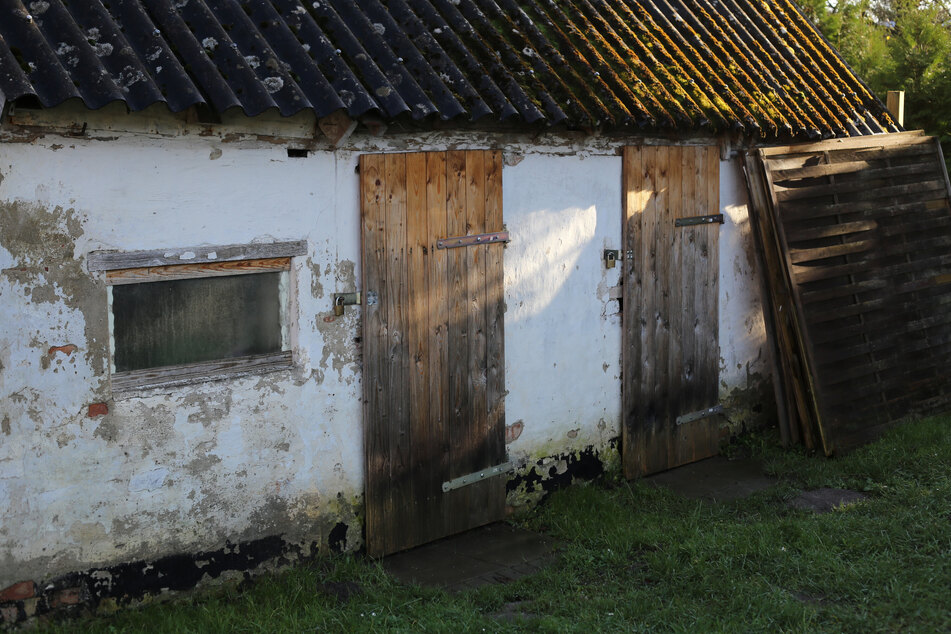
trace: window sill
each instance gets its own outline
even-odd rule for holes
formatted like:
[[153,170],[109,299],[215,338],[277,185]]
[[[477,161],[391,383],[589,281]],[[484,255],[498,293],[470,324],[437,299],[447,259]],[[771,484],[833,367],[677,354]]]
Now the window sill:
[[197,363],[114,373],[111,378],[112,394],[119,396],[142,390],[191,385],[252,375],[256,375],[293,368],[292,354],[289,350],[270,354],[242,357],[218,361]]

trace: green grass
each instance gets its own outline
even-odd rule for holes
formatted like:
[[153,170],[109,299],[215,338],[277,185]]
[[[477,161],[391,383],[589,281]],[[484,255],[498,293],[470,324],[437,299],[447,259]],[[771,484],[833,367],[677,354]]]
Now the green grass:
[[[780,484],[744,500],[721,505],[686,499],[661,488],[623,482],[573,487],[555,494],[523,524],[563,542],[561,561],[540,573],[514,583],[451,595],[437,590],[400,586],[377,566],[357,556],[335,556],[277,575],[260,577],[245,589],[225,588],[109,616],[52,623],[54,629],[97,632],[142,630],[178,632],[252,631],[421,631],[444,632],[542,631],[558,632],[633,631],[825,631],[836,632],[951,631],[951,418],[935,418],[898,427],[879,442],[833,460],[775,447],[757,436],[743,440]],[[866,491],[868,500],[822,515],[790,509],[786,503],[800,491],[824,486]],[[353,581],[362,589],[346,603],[316,591],[326,581]],[[492,616],[514,601],[519,603],[517,619],[505,621]]]

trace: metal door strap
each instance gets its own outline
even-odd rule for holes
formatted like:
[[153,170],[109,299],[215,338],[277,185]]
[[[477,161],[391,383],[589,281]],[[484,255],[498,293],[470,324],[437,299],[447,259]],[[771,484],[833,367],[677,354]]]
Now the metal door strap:
[[485,244],[498,243],[505,243],[509,242],[509,235],[507,231],[464,236],[450,237],[437,240],[436,245],[438,249],[445,249]]
[[725,411],[723,405],[719,404],[712,407],[679,416],[676,419],[676,424],[681,425],[705,418]]
[[506,462],[501,464],[478,471],[443,482],[442,487],[442,492],[448,492],[486,479],[495,476],[514,470],[514,463],[510,462]]

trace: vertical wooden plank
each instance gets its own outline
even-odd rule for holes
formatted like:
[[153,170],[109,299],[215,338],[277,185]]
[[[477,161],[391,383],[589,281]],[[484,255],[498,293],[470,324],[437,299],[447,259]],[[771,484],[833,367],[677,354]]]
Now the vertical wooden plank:
[[406,154],[407,214],[407,291],[408,303],[405,311],[408,355],[409,359],[409,396],[408,411],[409,435],[411,442],[411,468],[410,475],[411,489],[415,496],[411,504],[404,502],[403,508],[408,511],[405,521],[408,525],[411,542],[406,547],[429,541],[438,533],[431,522],[430,509],[439,503],[441,492],[438,483],[433,482],[432,455],[432,427],[430,417],[429,351],[430,333],[430,317],[428,277],[430,255],[428,242],[429,238],[426,155],[422,153]]
[[449,319],[449,290],[448,251],[435,248],[437,239],[448,236],[447,229],[447,158],[444,152],[426,153],[427,166],[427,195],[430,264],[427,285],[430,293],[429,346],[430,412],[430,468],[439,503],[431,506],[429,522],[442,536],[450,531],[443,510],[445,497],[440,488],[442,483],[450,478],[449,460],[451,451],[449,425],[449,372],[448,349]]
[[645,473],[647,443],[642,426],[647,412],[645,383],[650,380],[645,376],[653,370],[646,352],[650,345],[646,301],[651,287],[648,252],[644,237],[649,225],[647,215],[654,199],[647,165],[652,161],[653,149],[642,146],[624,148],[622,171],[624,201],[623,252],[624,279],[623,283],[622,388],[624,436],[622,440],[624,470],[626,478],[635,478]]
[[[701,278],[703,283],[695,283],[695,305],[699,319],[698,344],[698,379],[702,397],[700,408],[711,407],[719,402],[719,233],[722,225],[714,223],[701,227],[703,238],[700,248],[703,259],[698,262],[698,282]],[[703,172],[706,186],[705,201],[709,213],[720,212],[719,191],[719,152],[717,146],[707,146],[705,150]],[[716,455],[719,443],[719,416],[704,420],[697,443],[698,453],[694,454],[693,460]]]
[[668,147],[660,146],[653,148],[651,160],[645,167],[652,176],[653,194],[650,206],[645,211],[643,237],[648,253],[649,289],[645,304],[648,334],[644,352],[645,366],[643,389],[646,410],[643,422],[650,449],[645,453],[647,472],[655,472],[668,468],[667,446],[671,438],[671,426],[668,419],[669,374],[670,310],[669,299],[670,265],[669,254],[671,236],[673,232],[673,219],[669,212],[669,185],[668,172],[670,151]]
[[[383,484],[389,473],[389,465],[385,431],[385,402],[383,398],[383,348],[385,336],[380,305],[367,305],[365,292],[363,302],[364,412],[366,548],[369,556],[381,556],[385,551],[385,520],[383,513],[385,490]],[[363,289],[382,293],[385,264],[384,163],[382,155],[365,155],[360,157],[361,207],[363,230],[362,268],[363,274]]]
[[[668,337],[666,362],[667,366],[664,415],[669,440],[666,447],[668,466],[677,463],[682,445],[689,444],[689,435],[673,423],[682,411],[684,403],[683,350],[690,345],[691,335],[683,330],[683,315],[690,312],[690,282],[682,274],[681,245],[685,235],[683,229],[675,226],[675,220],[686,215],[684,201],[684,179],[688,172],[683,163],[693,151],[690,147],[675,146],[668,148],[666,212],[662,227],[664,253],[658,256],[666,259],[669,275],[662,283],[666,291],[663,297],[663,313]],[[657,447],[659,453],[665,448]]]
[[[504,297],[503,246],[498,244],[486,248],[486,365],[487,425],[490,465],[501,464],[505,458],[504,431],[505,422],[504,341]],[[503,163],[501,150],[493,150],[486,153],[485,190],[485,231],[490,232],[501,231],[503,227],[502,186]],[[505,478],[494,478],[489,487],[488,513],[493,518],[500,518],[504,515],[505,497]]]
[[[491,466],[488,448],[488,434],[486,377],[486,251],[487,245],[476,245],[460,249],[465,252],[468,293],[467,327],[469,351],[468,358],[467,387],[469,391],[470,415],[467,446],[469,454],[465,456],[466,474]],[[466,151],[466,181],[467,185],[466,204],[467,232],[474,234],[485,233],[485,151]],[[494,480],[470,485],[468,516],[470,526],[483,524],[487,515],[488,486],[495,485]]]
[[[449,432],[450,442],[449,479],[468,474],[468,430],[471,414],[470,393],[468,387],[469,366],[468,277],[466,271],[466,248],[447,249],[449,285],[448,293],[449,305],[448,359],[449,389]],[[466,156],[465,151],[450,151],[447,155],[447,235],[452,236],[467,235],[467,207]],[[465,530],[468,517],[470,487],[463,487],[447,494],[445,501],[446,524],[451,532]]]
[[409,357],[406,338],[406,308],[408,301],[406,251],[407,240],[406,223],[406,158],[404,154],[386,154],[385,159],[386,267],[385,280],[385,295],[379,298],[384,305],[386,334],[384,356],[385,369],[383,395],[386,400],[389,414],[387,425],[390,462],[390,482],[387,491],[384,510],[387,531],[386,546],[389,553],[398,550],[411,541],[410,529],[400,517],[405,505],[413,502],[410,446],[412,441],[409,428],[408,391]]

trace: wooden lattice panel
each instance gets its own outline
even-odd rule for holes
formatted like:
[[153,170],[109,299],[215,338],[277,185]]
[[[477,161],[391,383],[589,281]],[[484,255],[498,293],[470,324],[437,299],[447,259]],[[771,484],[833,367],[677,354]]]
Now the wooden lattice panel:
[[[783,358],[784,385],[806,440],[816,426],[827,454],[870,440],[887,424],[908,415],[946,410],[951,399],[951,210],[947,174],[938,141],[917,132],[828,141],[815,144],[760,149],[747,163],[753,206],[760,218],[755,218],[768,270],[773,321]],[[785,302],[793,312],[782,315]]]

